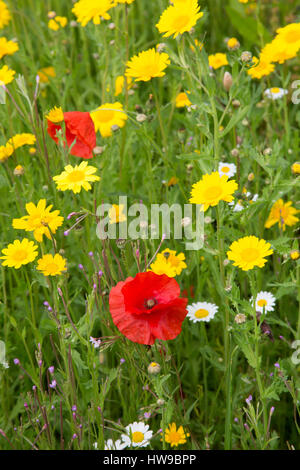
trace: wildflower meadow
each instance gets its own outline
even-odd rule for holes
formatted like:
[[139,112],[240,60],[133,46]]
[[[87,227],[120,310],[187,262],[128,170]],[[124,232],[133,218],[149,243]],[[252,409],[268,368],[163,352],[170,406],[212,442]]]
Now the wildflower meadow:
[[300,450],[300,254],[299,250],[300,140],[300,6],[295,0],[0,0],[0,419],[0,450],[63,451],[125,451]]

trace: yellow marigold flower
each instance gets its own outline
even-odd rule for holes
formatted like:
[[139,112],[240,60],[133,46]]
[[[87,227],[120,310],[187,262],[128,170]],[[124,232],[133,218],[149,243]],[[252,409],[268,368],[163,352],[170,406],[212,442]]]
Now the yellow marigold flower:
[[234,198],[233,194],[238,188],[237,183],[233,180],[228,181],[228,175],[222,175],[221,177],[218,171],[211,174],[205,174],[200,181],[199,181],[192,186],[191,197],[189,202],[202,205],[205,212],[210,206],[215,206],[222,200],[228,202],[232,202]]
[[260,268],[264,266],[267,261],[265,257],[270,255],[273,253],[273,249],[271,249],[271,244],[262,239],[260,239],[255,236],[246,236],[232,243],[229,250],[227,254],[228,259],[234,261],[234,266],[240,267],[243,271],[247,271],[252,269],[256,266]]
[[275,68],[274,64],[270,62],[266,56],[261,54],[259,59],[258,57],[253,56],[252,60],[254,64],[254,66],[250,68],[247,72],[251,77],[252,78],[260,79],[264,76],[268,76],[269,75],[273,72]]
[[5,161],[14,153],[14,149],[11,145],[8,144],[0,146],[0,162],[4,162]]
[[293,173],[296,174],[300,174],[300,162],[295,162],[291,167]]
[[296,57],[298,49],[294,46],[289,47],[281,40],[279,36],[276,36],[272,42],[265,45],[261,52],[261,56],[268,62],[277,62],[281,64],[290,59]]
[[11,15],[9,10],[8,10],[7,6],[4,1],[0,0],[0,29],[1,29],[8,25],[11,19]]
[[295,216],[299,211],[292,206],[292,202],[290,201],[286,203],[281,199],[277,200],[271,208],[270,214],[265,224],[265,227],[268,228],[272,227],[274,224],[278,223],[279,227],[285,231],[286,225],[291,226],[297,223],[300,220]]
[[179,108],[187,106],[189,106],[192,104],[187,95],[188,94],[184,92],[180,92],[176,97],[176,107]]
[[111,210],[110,208],[108,213],[109,217],[109,223],[112,224],[119,223],[127,220],[126,216],[123,212],[124,208],[124,205],[123,204],[117,205],[118,204],[113,204]]
[[168,249],[165,249],[163,252],[158,254],[155,261],[150,266],[149,270],[159,275],[161,274],[165,274],[170,277],[174,277],[177,275],[181,274],[182,270],[188,268],[184,261],[186,256],[182,253],[176,254],[176,251]]
[[94,111],[90,113],[92,119],[94,123],[96,132],[99,130],[103,138],[104,137],[108,137],[112,135],[112,126],[117,126],[120,128],[124,127],[125,123],[128,118],[126,114],[123,110],[123,105],[118,102],[114,103],[106,103],[101,106]]
[[58,123],[64,121],[64,116],[62,108],[54,106],[45,117],[47,117],[45,118],[53,123]]
[[55,18],[49,20],[48,25],[49,29],[56,31],[61,28],[63,28],[67,25],[68,21],[66,17],[59,16],[55,16]]
[[22,217],[17,219],[13,219],[12,225],[15,229],[19,229],[27,231],[32,231],[35,238],[38,242],[43,242],[43,235],[46,235],[47,239],[51,239],[50,230],[52,234],[55,234],[57,228],[63,224],[64,217],[59,216],[60,210],[55,210],[51,213],[52,205],[46,207],[46,199],[41,199],[36,206],[35,204],[31,202],[26,204],[26,210],[28,215]]
[[187,438],[191,435],[185,431],[181,425],[177,430],[177,427],[175,423],[171,423],[165,430],[164,435],[164,440],[172,446],[170,447],[176,447],[181,444],[183,444],[187,442]]
[[0,40],[0,59],[1,59],[6,55],[12,55],[19,50],[19,48],[18,43],[14,41],[10,41],[5,37],[1,37]]
[[135,81],[148,81],[155,77],[161,77],[165,75],[164,71],[170,63],[169,55],[166,53],[162,53],[156,52],[155,47],[146,51],[143,51],[136,55],[127,62],[127,68],[125,74],[128,78],[129,77],[135,78]]
[[49,76],[50,78],[54,78],[56,77],[56,73],[54,67],[50,66],[48,67],[42,68],[42,69],[38,71],[38,75],[42,83],[49,83]]
[[290,253],[290,256],[292,260],[296,260],[299,259],[300,255],[300,254],[299,250],[295,249],[296,250],[292,250]]
[[24,133],[20,134],[17,134],[9,139],[7,143],[7,145],[11,145],[14,149],[15,150],[25,145],[34,145],[36,141],[36,137],[33,134],[29,133]]
[[6,85],[10,83],[14,80],[14,76],[16,72],[8,67],[9,66],[5,65],[0,69],[0,85]]
[[225,53],[215,53],[217,54],[209,55],[208,58],[209,62],[209,66],[213,68],[213,69],[217,69],[223,66],[228,65],[228,62],[227,57]]
[[50,19],[48,23],[48,28],[54,31],[55,31],[59,30],[60,26],[59,25],[55,20],[56,19]]
[[67,269],[66,266],[66,260],[59,254],[55,254],[54,256],[51,254],[47,254],[42,257],[43,258],[38,259],[38,263],[37,270],[42,272],[45,276],[54,276],[62,274]]
[[77,18],[77,20],[83,27],[86,26],[89,21],[93,20],[93,23],[97,25],[100,24],[102,18],[106,20],[111,18],[108,12],[111,8],[115,6],[114,0],[79,0],[73,7],[72,11]]
[[284,45],[286,49],[291,50],[297,52],[300,48],[300,23],[292,23],[282,28],[277,29],[277,35],[278,33],[277,39]]
[[179,2],[175,0],[173,5],[170,5],[162,14],[159,21],[156,25],[160,33],[166,33],[162,36],[167,37],[174,35],[175,38],[180,34],[182,34],[191,30],[193,26],[195,26],[199,18],[203,16],[203,12],[200,12],[200,8],[197,0],[187,0],[184,2]]
[[[116,96],[120,95],[123,91],[124,87],[125,77],[121,75],[117,77],[115,81],[115,92],[114,96]],[[129,90],[131,87],[132,82],[132,78],[128,77],[127,80],[127,89]]]
[[13,267],[18,270],[22,265],[25,265],[31,262],[36,258],[38,254],[37,252],[38,246],[33,243],[35,242],[29,241],[26,237],[22,241],[16,240],[12,243],[8,245],[8,247],[2,250],[3,256],[0,257],[0,259],[4,260],[2,263],[3,266]]
[[240,44],[238,40],[234,37],[233,37],[229,39],[228,39],[227,43],[227,47],[231,50],[235,50],[239,48],[240,46]]
[[80,193],[82,188],[87,191],[92,188],[90,182],[100,181],[100,177],[93,174],[97,171],[97,168],[88,164],[88,162],[84,161],[74,167],[70,165],[65,166],[63,172],[59,175],[53,177],[53,179],[57,185],[57,189],[62,191],[71,190],[75,193]]

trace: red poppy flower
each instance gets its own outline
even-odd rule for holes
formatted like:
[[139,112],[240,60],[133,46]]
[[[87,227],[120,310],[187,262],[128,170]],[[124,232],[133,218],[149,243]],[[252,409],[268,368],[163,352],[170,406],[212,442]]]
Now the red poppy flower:
[[180,333],[182,323],[187,313],[186,307],[188,300],[185,298],[180,298],[180,288],[176,280],[165,275],[158,275],[150,271],[137,274],[134,278],[130,277],[123,282],[119,282],[116,286],[111,289],[109,300],[110,311],[112,316],[113,321],[122,334],[132,341],[137,343],[150,345],[154,343],[155,339],[168,340],[174,339]]
[[[72,147],[70,153],[75,156],[86,159],[94,157],[92,152],[96,145],[96,134],[93,121],[88,112],[75,112],[68,112],[64,113],[66,139],[68,147],[72,145],[76,138],[76,142]],[[61,130],[61,126],[48,120],[48,133],[53,140],[58,144],[58,139],[56,136],[57,131]]]

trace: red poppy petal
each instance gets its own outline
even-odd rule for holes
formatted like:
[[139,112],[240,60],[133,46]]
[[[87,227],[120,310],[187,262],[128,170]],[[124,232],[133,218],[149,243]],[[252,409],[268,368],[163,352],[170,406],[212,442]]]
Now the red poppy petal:
[[66,126],[66,131],[67,142],[69,146],[74,142],[74,138],[76,138],[76,143],[71,150],[71,154],[76,156],[80,156],[83,158],[92,158],[92,151],[96,145],[96,135],[94,123],[88,112],[76,112],[68,112],[64,113],[64,118]]
[[[148,311],[149,314],[152,310],[147,310],[145,303],[147,300],[154,299],[159,304],[168,303],[173,299],[179,298],[180,292],[180,288],[176,280],[165,275],[158,275],[150,271],[149,272],[137,274],[131,283],[126,284],[123,289],[123,295],[124,293],[126,311],[133,313],[142,313]],[[152,311],[157,308],[155,306]]]
[[58,138],[56,136],[57,131],[61,130],[61,126],[58,125],[48,120],[48,124],[47,131],[50,137],[57,143],[58,143]]

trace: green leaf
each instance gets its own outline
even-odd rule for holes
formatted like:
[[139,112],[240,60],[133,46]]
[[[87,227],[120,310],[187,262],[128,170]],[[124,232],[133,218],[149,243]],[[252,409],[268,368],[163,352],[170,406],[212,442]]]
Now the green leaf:
[[245,116],[249,114],[249,111],[251,106],[249,105],[248,104],[245,108],[239,109],[239,111],[233,115],[233,116],[225,128],[221,135],[223,137],[235,126],[242,120],[246,117]]

